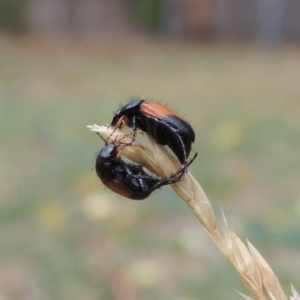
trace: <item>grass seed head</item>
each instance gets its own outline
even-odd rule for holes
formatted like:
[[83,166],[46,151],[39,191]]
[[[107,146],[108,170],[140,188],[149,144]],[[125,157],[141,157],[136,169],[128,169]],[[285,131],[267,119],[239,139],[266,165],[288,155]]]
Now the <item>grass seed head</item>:
[[[271,268],[253,245],[248,240],[246,246],[241,240],[229,227],[223,212],[223,229],[221,233],[218,228],[215,215],[211,203],[200,185],[189,171],[183,176],[181,181],[171,185],[174,190],[186,203],[191,209],[220,251],[234,267],[245,286],[249,291],[254,299],[259,300],[287,300],[279,281]],[[175,156],[165,148],[153,142],[151,148],[134,141],[130,147],[125,147],[121,155],[134,162],[142,165],[150,171],[160,177],[165,178],[178,171],[181,166]],[[96,132],[105,140],[109,143],[113,142],[122,137],[122,142],[129,143],[132,141],[131,137],[119,131],[109,127],[103,126],[93,125],[88,127],[91,131]],[[299,296],[292,285],[292,293],[291,300],[300,300]],[[250,297],[240,294],[246,299],[251,299]]]

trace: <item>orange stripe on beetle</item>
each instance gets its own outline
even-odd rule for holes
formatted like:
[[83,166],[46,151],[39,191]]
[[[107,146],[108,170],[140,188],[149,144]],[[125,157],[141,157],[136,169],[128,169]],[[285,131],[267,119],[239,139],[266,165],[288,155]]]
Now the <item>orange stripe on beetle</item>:
[[113,180],[111,181],[110,181],[105,184],[107,188],[108,188],[114,192],[122,196],[127,198],[131,198],[132,194],[133,194],[129,187],[124,184],[124,183],[117,180]]
[[169,115],[175,116],[185,122],[187,122],[183,117],[176,112],[167,107],[160,104],[161,103],[145,101],[140,106],[140,108],[141,112],[147,115],[162,119],[163,119]]

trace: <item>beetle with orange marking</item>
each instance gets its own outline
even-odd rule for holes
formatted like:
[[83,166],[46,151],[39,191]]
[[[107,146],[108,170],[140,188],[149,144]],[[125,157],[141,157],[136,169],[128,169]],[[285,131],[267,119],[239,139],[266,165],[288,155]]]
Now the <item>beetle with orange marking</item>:
[[121,159],[121,152],[124,147],[133,147],[132,145],[124,144],[115,141],[112,143],[107,145],[101,149],[96,159],[95,168],[97,175],[105,186],[114,192],[124,197],[134,200],[142,200],[146,198],[154,191],[162,186],[172,184],[180,181],[185,171],[185,168],[180,169],[179,171],[167,178],[162,179],[162,178],[152,176],[145,171],[141,165],[126,162]]
[[133,128],[134,132],[140,129],[159,144],[164,146],[167,145],[174,153],[182,165],[189,166],[198,154],[196,153],[192,160],[188,164],[188,158],[191,151],[191,145],[195,139],[195,134],[193,129],[189,123],[184,118],[174,111],[156,102],[139,99],[135,99],[125,105],[117,111],[110,125],[120,129],[126,126]]

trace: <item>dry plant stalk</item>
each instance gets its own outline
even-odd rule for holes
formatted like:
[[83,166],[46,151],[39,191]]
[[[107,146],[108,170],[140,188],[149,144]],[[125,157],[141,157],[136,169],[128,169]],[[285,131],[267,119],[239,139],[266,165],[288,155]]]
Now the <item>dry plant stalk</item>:
[[[219,250],[230,262],[237,272],[245,286],[255,300],[288,300],[285,294],[278,279],[268,264],[253,245],[248,240],[246,246],[241,240],[229,227],[223,213],[224,224],[221,232],[217,226],[216,218],[211,204],[201,186],[189,171],[187,172],[181,181],[172,185],[172,187],[175,191],[187,204],[201,223]],[[164,178],[177,171],[180,166],[177,159],[172,153],[156,143],[153,143],[153,149],[143,146],[144,150],[140,147],[126,147],[122,153],[128,159],[144,166],[149,170],[158,176]],[[123,137],[122,142],[130,142],[132,138],[126,138],[122,132],[103,126],[94,125],[88,127],[92,131],[99,133],[105,139],[109,138],[108,142],[111,142],[117,138]],[[292,295],[289,300],[300,300],[300,297],[292,285]],[[250,297],[240,294],[246,299],[251,299]],[[138,145],[142,145],[135,141],[133,144]]]

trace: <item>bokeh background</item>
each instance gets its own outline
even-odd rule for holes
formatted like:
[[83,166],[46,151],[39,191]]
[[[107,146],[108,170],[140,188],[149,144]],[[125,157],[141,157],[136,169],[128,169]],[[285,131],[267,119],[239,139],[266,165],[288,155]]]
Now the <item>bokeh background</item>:
[[93,169],[94,160],[103,143],[97,136],[87,130],[86,124],[109,124],[117,107],[136,96],[158,100],[178,111],[190,121],[196,132],[194,148],[200,155],[190,168],[212,201],[220,222],[220,205],[224,211],[231,226],[243,240],[249,239],[272,266],[288,295],[291,283],[300,291],[300,140],[300,4],[298,0],[196,0],[0,0],[0,231],[0,300],[49,300],[169,299],[182,300],[209,299],[241,299],[236,290],[246,293],[233,269],[219,253],[190,210],[169,187],[163,188],[144,201],[132,201],[120,197],[105,189],[97,178]]

